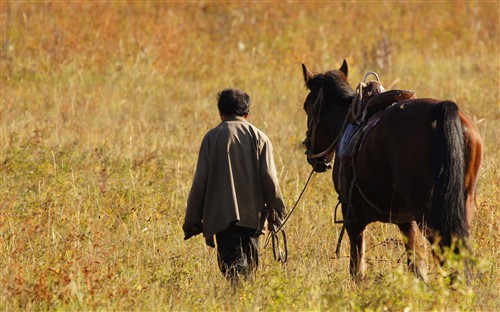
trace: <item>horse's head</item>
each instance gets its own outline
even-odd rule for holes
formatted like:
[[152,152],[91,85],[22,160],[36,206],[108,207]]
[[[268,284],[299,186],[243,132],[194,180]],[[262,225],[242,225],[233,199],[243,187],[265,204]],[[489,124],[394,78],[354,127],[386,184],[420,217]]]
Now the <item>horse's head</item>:
[[324,73],[314,74],[309,71],[303,63],[302,65],[303,73],[306,86],[310,91],[304,103],[304,109],[307,115],[307,129],[306,138],[304,142],[306,149],[307,161],[313,167],[316,172],[323,172],[331,168],[331,164],[336,145],[346,116],[353,98],[354,92],[347,80],[348,68],[347,63],[345,60],[339,70],[332,70]]

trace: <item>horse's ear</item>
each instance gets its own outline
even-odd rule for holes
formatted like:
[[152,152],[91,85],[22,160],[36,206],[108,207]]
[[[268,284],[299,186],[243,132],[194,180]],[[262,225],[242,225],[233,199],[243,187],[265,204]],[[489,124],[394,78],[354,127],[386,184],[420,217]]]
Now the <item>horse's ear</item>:
[[302,68],[303,72],[304,80],[306,84],[307,86],[308,84],[308,83],[314,76],[306,67],[302,62]]
[[339,70],[347,77],[348,77],[348,67],[347,62],[344,58],[342,65]]

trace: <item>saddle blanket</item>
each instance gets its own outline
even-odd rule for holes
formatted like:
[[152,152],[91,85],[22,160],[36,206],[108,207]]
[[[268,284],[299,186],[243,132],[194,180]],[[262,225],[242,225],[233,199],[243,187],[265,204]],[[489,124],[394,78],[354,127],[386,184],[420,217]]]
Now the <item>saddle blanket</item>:
[[338,150],[340,160],[343,165],[349,164],[352,160],[356,153],[361,147],[368,134],[373,127],[379,122],[380,118],[374,118],[366,123],[362,124],[355,122],[348,124],[340,142],[339,152]]

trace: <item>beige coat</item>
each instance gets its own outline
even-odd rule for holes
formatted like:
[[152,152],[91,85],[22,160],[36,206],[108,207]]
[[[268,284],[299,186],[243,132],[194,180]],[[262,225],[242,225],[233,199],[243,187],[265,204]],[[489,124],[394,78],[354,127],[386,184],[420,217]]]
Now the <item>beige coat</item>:
[[227,228],[229,224],[236,221],[237,225],[258,230],[262,230],[264,220],[262,216],[265,205],[268,211],[275,210],[281,218],[285,213],[284,204],[278,183],[271,142],[265,134],[241,117],[230,117],[206,134],[201,144],[198,161],[191,190],[187,202],[185,221],[183,227],[186,239],[203,232],[207,242],[213,241],[213,235]]

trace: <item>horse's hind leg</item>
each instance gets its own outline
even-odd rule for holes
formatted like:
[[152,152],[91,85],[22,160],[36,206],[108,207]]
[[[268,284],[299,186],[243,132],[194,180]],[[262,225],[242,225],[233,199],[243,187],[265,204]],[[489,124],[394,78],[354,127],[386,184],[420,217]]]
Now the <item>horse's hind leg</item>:
[[348,234],[350,242],[350,273],[353,278],[358,279],[362,278],[364,273],[365,267],[364,257],[365,249],[365,244],[363,234],[366,224],[360,224],[356,222],[351,222],[346,224],[346,230]]
[[405,238],[405,247],[407,252],[408,260],[408,265],[409,269],[417,275],[421,279],[425,281],[427,280],[427,273],[428,269],[427,262],[427,253],[425,244],[425,240],[415,220],[410,222],[398,224],[398,226]]

